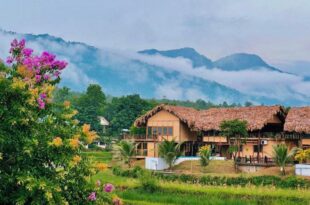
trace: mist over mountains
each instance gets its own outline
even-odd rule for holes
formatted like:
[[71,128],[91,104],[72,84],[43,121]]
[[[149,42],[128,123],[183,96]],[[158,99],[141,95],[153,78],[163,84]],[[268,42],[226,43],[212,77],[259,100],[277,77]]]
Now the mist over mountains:
[[148,49],[136,52],[108,49],[100,49],[83,43],[67,41],[47,34],[36,35],[32,34],[21,34],[0,30],[0,58],[4,59],[7,56],[11,40],[15,38],[25,38],[28,46],[39,52],[46,50],[56,54],[59,59],[66,59],[69,63],[68,68],[63,72],[61,86],[67,86],[76,91],[84,90],[89,83],[97,83],[101,85],[106,93],[116,96],[125,95],[136,93],[146,98],[162,98],[186,100],[194,101],[198,99],[219,103],[225,101],[229,103],[242,103],[250,101],[256,104],[281,104],[289,106],[295,106],[308,105],[310,101],[310,80],[305,76],[283,72],[280,68],[270,65],[257,55],[244,53],[236,53],[219,59],[213,60],[191,48],[183,48],[163,51],[155,49]]

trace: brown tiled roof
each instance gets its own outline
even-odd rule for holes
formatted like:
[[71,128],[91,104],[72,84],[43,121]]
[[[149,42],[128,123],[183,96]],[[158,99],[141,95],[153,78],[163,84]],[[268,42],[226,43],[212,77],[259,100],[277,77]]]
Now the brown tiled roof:
[[178,106],[166,105],[162,104],[162,105],[157,106],[143,115],[137,119],[136,120],[134,123],[135,126],[141,126],[145,125],[148,119],[158,112],[162,110],[164,110],[171,113],[177,117],[182,121],[188,125],[190,127],[192,127],[193,126],[195,122],[196,116],[198,113],[198,111],[196,109],[187,107]]
[[290,109],[286,118],[286,121],[284,125],[284,130],[288,132],[297,132],[310,133],[310,106],[306,107],[295,107]]
[[212,108],[207,110],[203,110],[199,112],[195,122],[195,128],[198,130],[202,130],[206,131],[211,130],[220,130],[220,125],[223,121],[228,120],[232,120],[237,119],[247,121],[247,127],[249,131],[259,130],[263,128],[267,124],[268,120],[272,119],[274,115],[283,115],[284,112],[281,106],[252,106],[248,107],[224,108]]
[[274,115],[284,115],[284,112],[281,106],[253,106],[249,107],[227,108],[212,108],[207,110],[203,110],[199,111],[195,109],[186,107],[166,105],[159,105],[142,116],[138,118],[135,122],[135,126],[144,126],[149,118],[161,110],[165,110],[173,114],[178,117],[181,121],[185,122],[189,127],[195,130],[202,130],[206,131],[211,130],[219,130],[219,127],[222,121],[227,120],[231,120],[238,119],[247,121],[248,125],[248,130],[252,131],[262,129],[268,120],[272,119]]

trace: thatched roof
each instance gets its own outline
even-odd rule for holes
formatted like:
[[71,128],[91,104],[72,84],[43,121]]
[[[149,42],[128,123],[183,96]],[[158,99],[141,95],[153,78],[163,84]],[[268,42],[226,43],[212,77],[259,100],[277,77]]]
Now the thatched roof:
[[220,125],[223,121],[228,120],[232,120],[237,119],[247,121],[247,127],[249,131],[259,130],[263,128],[267,123],[270,120],[276,115],[283,116],[284,112],[281,106],[250,106],[252,107],[247,107],[225,108],[212,108],[207,110],[203,110],[199,112],[199,114],[196,119],[195,124],[195,128],[198,130],[202,130],[206,131],[211,130],[220,130]]
[[291,132],[310,133],[310,106],[306,107],[295,107],[290,109],[286,118],[286,121],[284,125],[284,131]]
[[148,119],[157,113],[162,110],[169,112],[179,118],[182,122],[186,123],[189,127],[192,127],[193,126],[195,122],[196,116],[198,112],[196,109],[187,107],[178,106],[166,105],[162,104],[162,105],[157,106],[143,115],[137,119],[136,120],[134,123],[135,126],[142,126],[146,125]]
[[220,125],[222,121],[227,120],[231,120],[238,119],[247,121],[248,125],[248,130],[252,131],[262,129],[267,123],[275,115],[284,116],[284,112],[281,106],[253,106],[249,107],[227,108],[212,108],[207,110],[203,110],[199,111],[195,109],[186,107],[166,105],[159,105],[142,116],[138,118],[135,122],[135,126],[146,126],[147,120],[161,110],[165,110],[175,115],[182,121],[188,125],[191,129],[196,130],[201,130],[205,131],[212,130],[219,130]]

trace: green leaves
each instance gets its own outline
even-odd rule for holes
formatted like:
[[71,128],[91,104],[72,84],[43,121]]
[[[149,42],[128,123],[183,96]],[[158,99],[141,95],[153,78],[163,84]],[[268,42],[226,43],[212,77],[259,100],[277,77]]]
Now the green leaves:
[[123,160],[130,168],[131,166],[132,159],[135,154],[135,146],[132,142],[124,140],[123,140],[119,142],[119,143],[116,147],[115,151],[116,157],[121,158],[119,159]]
[[247,132],[247,122],[245,121],[243,121],[237,119],[233,120],[223,121],[220,126],[221,134],[229,138],[236,137],[247,137],[248,133]]
[[158,146],[158,150],[159,156],[163,158],[167,163],[169,165],[169,169],[171,169],[174,162],[180,155],[181,157],[181,147],[182,143],[176,143],[175,140],[169,141],[167,140],[163,140]]
[[291,160],[296,153],[297,149],[295,149],[293,148],[289,153],[288,148],[285,144],[280,144],[278,145],[274,145],[273,148],[273,155],[275,163],[280,167],[280,170],[283,175],[285,175],[285,167],[287,163]]

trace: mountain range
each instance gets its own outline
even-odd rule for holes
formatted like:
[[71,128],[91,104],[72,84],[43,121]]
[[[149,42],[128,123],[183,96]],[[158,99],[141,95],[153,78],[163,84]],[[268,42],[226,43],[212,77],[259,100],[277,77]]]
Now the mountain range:
[[229,103],[243,103],[249,100],[255,104],[280,104],[291,106],[307,105],[310,101],[310,95],[307,90],[310,86],[310,80],[302,76],[284,72],[280,69],[270,65],[257,55],[245,53],[238,53],[227,56],[214,61],[192,48],[187,47],[178,49],[166,50],[148,49],[137,52],[100,48],[83,43],[66,41],[60,38],[45,34],[36,35],[32,34],[22,34],[0,30],[0,58],[4,59],[8,54],[10,41],[15,38],[25,38],[28,46],[39,52],[46,50],[56,54],[59,59],[66,59],[69,63],[69,67],[63,72],[61,85],[66,86],[76,91],[84,91],[89,83],[97,83],[101,85],[106,93],[116,96],[125,95],[136,93],[146,98],[162,98],[186,100],[194,101],[198,99],[219,103],[225,101]]

